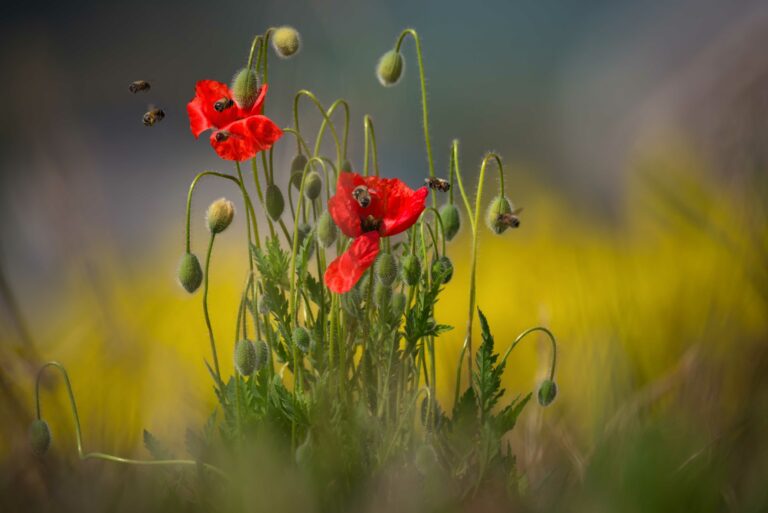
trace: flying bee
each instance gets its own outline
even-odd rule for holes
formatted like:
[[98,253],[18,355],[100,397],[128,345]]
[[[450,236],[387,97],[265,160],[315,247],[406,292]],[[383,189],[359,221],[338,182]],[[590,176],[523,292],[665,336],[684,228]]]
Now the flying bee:
[[234,103],[232,99],[227,97],[223,97],[214,103],[214,109],[218,112],[222,112],[232,107]]
[[520,225],[519,213],[522,212],[523,208],[518,208],[509,213],[505,213],[499,214],[498,219],[497,217],[498,222],[511,228],[518,228]]
[[216,142],[223,142],[227,140],[228,140],[231,135],[230,131],[225,130],[221,130],[216,132],[214,137],[215,137]]
[[148,111],[143,115],[143,124],[146,126],[152,126],[164,119],[165,115],[164,111],[162,109],[152,106],[150,106]]
[[144,80],[139,80],[132,82],[129,86],[129,91],[134,94],[141,91],[145,92],[150,90],[151,86],[149,82]]
[[362,208],[365,208],[369,206],[371,202],[371,197],[368,189],[365,185],[360,185],[355,188],[352,192],[353,197]]
[[442,192],[449,192],[451,185],[447,180],[435,177],[430,177],[425,179],[425,184],[431,189],[436,190]]

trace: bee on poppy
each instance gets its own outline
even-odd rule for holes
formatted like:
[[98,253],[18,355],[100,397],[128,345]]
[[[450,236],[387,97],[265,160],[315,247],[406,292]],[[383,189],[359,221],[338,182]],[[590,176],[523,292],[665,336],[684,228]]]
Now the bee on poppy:
[[234,102],[231,98],[225,97],[220,98],[222,99],[217,100],[214,104],[214,109],[218,112],[222,112],[227,109],[231,108],[234,104]]
[[371,198],[367,186],[361,185],[352,190],[352,196],[362,208],[366,208],[371,202]]

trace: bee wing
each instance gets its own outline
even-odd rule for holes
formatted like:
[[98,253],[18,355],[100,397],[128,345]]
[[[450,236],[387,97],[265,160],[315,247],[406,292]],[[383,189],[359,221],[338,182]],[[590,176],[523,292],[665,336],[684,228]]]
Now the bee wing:
[[518,215],[525,209],[522,207],[515,209],[511,212],[511,215]]

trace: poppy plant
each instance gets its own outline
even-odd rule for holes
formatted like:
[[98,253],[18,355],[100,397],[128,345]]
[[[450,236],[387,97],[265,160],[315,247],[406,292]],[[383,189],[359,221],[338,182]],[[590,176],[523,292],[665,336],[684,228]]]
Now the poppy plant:
[[325,283],[332,292],[344,293],[350,290],[358,281],[362,275],[374,262],[379,252],[379,238],[396,235],[411,227],[417,220],[425,208],[425,201],[428,191],[425,186],[416,190],[411,189],[399,179],[389,179],[372,176],[364,177],[354,173],[341,172],[338,179],[336,194],[328,202],[329,211],[334,221],[345,235],[354,239],[349,248],[329,265],[325,273]]
[[262,115],[262,109],[267,90],[266,83],[261,87],[254,103],[249,107],[238,105],[233,99],[233,93],[227,85],[213,80],[203,80],[196,83],[195,96],[187,105],[191,131],[196,138],[208,129],[215,129],[210,138],[211,144],[220,157],[227,160],[243,161],[252,158],[259,152],[270,148],[282,135],[282,130],[266,116]]

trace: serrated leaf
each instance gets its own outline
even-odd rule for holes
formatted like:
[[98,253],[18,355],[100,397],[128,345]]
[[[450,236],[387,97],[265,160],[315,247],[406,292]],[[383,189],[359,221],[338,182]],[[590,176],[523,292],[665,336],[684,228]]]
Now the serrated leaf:
[[503,394],[504,390],[501,386],[501,377],[503,373],[504,364],[495,365],[499,355],[494,354],[494,341],[487,320],[482,312],[478,307],[478,314],[480,319],[482,335],[482,342],[477,354],[476,369],[473,373],[473,379],[477,394],[478,405],[482,420],[487,416]]
[[146,429],[143,432],[143,440],[145,448],[147,449],[155,460],[161,460],[174,459],[174,455],[153,435]]

